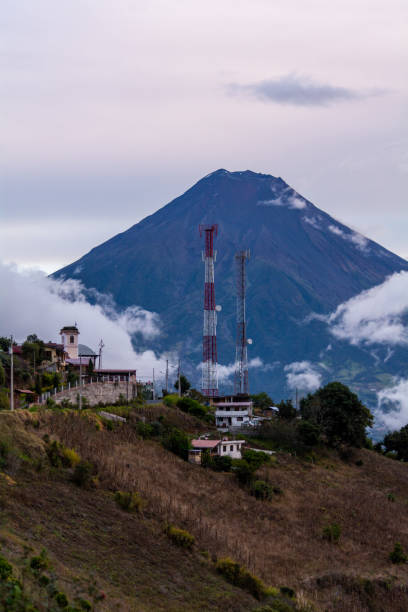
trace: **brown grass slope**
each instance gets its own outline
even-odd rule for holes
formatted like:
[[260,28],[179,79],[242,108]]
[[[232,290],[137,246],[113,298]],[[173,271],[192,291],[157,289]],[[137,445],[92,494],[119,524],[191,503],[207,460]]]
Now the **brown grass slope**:
[[[40,417],[40,429],[33,429],[28,419],[26,427],[31,436],[47,433],[74,449],[98,467],[100,490],[85,492],[74,488],[72,484],[42,480],[20,483],[7,504],[8,520],[16,533],[35,535],[34,525],[42,526],[42,537],[47,534],[46,546],[56,554],[60,550],[65,566],[84,574],[91,568],[112,599],[118,602],[126,595],[150,607],[125,607],[121,609],[252,610],[255,602],[241,591],[242,599],[225,584],[223,590],[217,577],[204,565],[197,570],[197,559],[168,546],[160,527],[166,521],[185,528],[196,536],[198,548],[218,557],[228,555],[246,566],[270,585],[292,587],[314,601],[317,610],[356,611],[408,610],[408,596],[405,586],[408,576],[407,565],[393,566],[387,557],[398,540],[408,550],[408,466],[365,450],[357,451],[347,463],[333,452],[322,455],[315,464],[279,453],[277,461],[261,469],[258,476],[283,489],[271,502],[258,501],[239,486],[234,474],[221,474],[188,464],[153,442],[141,441],[128,425],[111,432],[97,430],[93,421],[75,414],[44,413]],[[107,491],[138,490],[147,502],[143,521],[118,512]],[[322,538],[323,528],[333,523],[340,524],[342,532],[338,545]],[[189,591],[184,600],[178,601],[177,581]],[[146,566],[154,578],[145,583]],[[30,504],[35,506],[22,514],[21,508]],[[141,554],[144,563],[136,565]],[[166,600],[179,607],[169,607]],[[127,579],[133,567],[132,580]]]

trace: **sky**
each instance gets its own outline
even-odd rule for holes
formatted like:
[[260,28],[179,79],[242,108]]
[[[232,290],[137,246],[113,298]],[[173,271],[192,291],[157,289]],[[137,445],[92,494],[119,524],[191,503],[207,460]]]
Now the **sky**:
[[123,231],[189,188],[194,182],[217,168],[258,171],[282,177],[302,195],[339,220],[408,259],[408,188],[407,105],[408,5],[405,0],[254,0],[75,0],[2,0],[0,16],[0,261],[51,272],[71,262],[116,233]]

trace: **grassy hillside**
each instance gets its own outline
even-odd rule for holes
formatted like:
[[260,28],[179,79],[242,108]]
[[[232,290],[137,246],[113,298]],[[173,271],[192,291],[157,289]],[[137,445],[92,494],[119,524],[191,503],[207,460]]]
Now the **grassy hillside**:
[[[408,550],[408,466],[364,449],[342,458],[334,451],[322,450],[306,460],[278,452],[274,461],[261,468],[256,476],[272,484],[276,492],[271,501],[259,501],[241,486],[233,473],[219,473],[186,463],[155,440],[143,440],[135,424],[142,415],[146,421],[162,418],[195,434],[209,427],[175,408],[150,407],[132,415],[128,423],[109,431],[95,414],[56,411],[0,413],[0,439],[5,449],[0,469],[0,554],[9,561],[38,610],[54,609],[56,599],[39,582],[39,577],[30,567],[31,559],[45,549],[49,568],[44,571],[54,588],[65,593],[76,610],[84,598],[97,610],[253,610],[268,605],[267,610],[311,609],[305,604],[310,601],[316,610],[357,611],[408,610],[408,566],[392,564],[388,557],[397,541]],[[216,559],[230,557],[272,586],[295,589],[297,600],[280,596],[276,590],[259,602],[244,589],[229,584],[216,570]],[[72,482],[75,460],[69,465],[58,465],[49,450],[55,439],[93,465],[87,486],[81,487]],[[188,531],[196,539],[191,551],[174,545],[164,530],[168,523]],[[115,491],[138,492],[144,504],[139,512],[127,513],[114,500]],[[334,540],[334,524],[340,530],[337,544]]]

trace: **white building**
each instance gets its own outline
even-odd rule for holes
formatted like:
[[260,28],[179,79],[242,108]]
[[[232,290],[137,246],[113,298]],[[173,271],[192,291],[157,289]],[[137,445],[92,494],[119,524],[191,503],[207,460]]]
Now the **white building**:
[[221,440],[195,439],[191,443],[192,447],[189,451],[189,462],[200,464],[203,451],[208,451],[211,456],[229,456],[234,459],[242,459],[241,447],[246,443],[245,440],[229,440],[225,438]]
[[215,410],[216,427],[221,431],[227,431],[231,428],[238,428],[249,425],[252,418],[253,410],[253,404],[249,397],[250,396],[236,396],[225,396],[212,399]]

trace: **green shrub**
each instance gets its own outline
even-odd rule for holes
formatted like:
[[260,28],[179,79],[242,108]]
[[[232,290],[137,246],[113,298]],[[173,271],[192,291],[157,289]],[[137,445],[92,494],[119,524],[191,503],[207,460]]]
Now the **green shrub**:
[[394,564],[403,564],[407,562],[407,556],[404,552],[402,545],[398,542],[396,542],[396,543],[393,550],[390,554],[389,557],[390,561]]
[[88,612],[92,610],[92,606],[91,605],[88,601],[84,599],[80,599],[79,601],[79,605],[82,610],[86,612]]
[[395,495],[391,493],[390,492],[387,496],[388,501],[393,502],[395,502]]
[[138,421],[135,428],[136,428],[137,433],[144,439],[150,439],[153,435],[153,429],[152,425],[148,423],[144,423],[143,421]]
[[180,430],[176,428],[174,428],[168,432],[162,443],[164,447],[168,450],[181,457],[182,459],[187,460],[188,458],[188,451],[190,444],[189,439],[185,432]]
[[195,537],[187,531],[182,529],[177,528],[171,525],[166,528],[166,533],[173,543],[180,547],[185,548],[191,550],[195,542]]
[[11,577],[13,572],[13,569],[11,565],[6,559],[1,556],[0,557],[0,580],[4,581]]
[[45,550],[42,550],[39,556],[35,556],[31,558],[30,563],[30,568],[35,571],[38,571],[43,570],[47,568],[49,563],[48,564],[47,556]]
[[266,595],[268,590],[264,584],[259,578],[252,574],[245,568],[240,565],[229,558],[223,558],[218,561],[216,565],[216,570],[229,582],[247,591],[257,599],[259,600]]
[[187,397],[183,397],[178,399],[176,404],[178,408],[184,412],[188,413],[199,418],[205,418],[207,413],[207,409],[197,401],[191,398]]
[[323,528],[323,538],[333,543],[338,543],[339,540],[341,535],[341,528],[337,523],[333,523]]
[[0,469],[6,468],[7,466],[7,459],[10,451],[10,447],[7,441],[5,440],[0,440]]
[[233,469],[237,477],[239,482],[243,485],[247,485],[251,483],[253,479],[254,470],[246,460],[243,459],[233,460]]
[[320,440],[320,427],[314,423],[303,419],[297,424],[297,431],[300,442],[306,446],[310,447],[314,446],[318,444]]
[[228,472],[231,470],[232,462],[232,458],[229,456],[223,456],[217,455],[212,458],[212,467],[215,471],[222,472]]
[[295,598],[296,594],[294,589],[291,588],[286,586],[281,586],[280,589],[281,594],[290,598]]
[[73,449],[72,449],[64,447],[62,448],[63,464],[67,467],[75,467],[81,460],[81,459],[78,453]]
[[143,508],[145,502],[137,492],[130,493],[130,492],[117,491],[115,494],[115,500],[118,505],[123,509],[129,512],[140,512]]
[[258,499],[265,501],[271,499],[273,495],[273,489],[272,485],[271,485],[266,482],[262,480],[258,480],[253,482],[251,486],[250,493]]
[[255,451],[252,449],[247,449],[242,453],[242,457],[249,465],[254,471],[261,467],[264,463],[268,463],[270,460],[270,455],[262,451]]
[[44,587],[48,585],[50,582],[50,581],[49,577],[44,574],[40,576],[38,581],[40,585],[40,586]]
[[66,596],[63,592],[58,592],[55,597],[57,604],[60,608],[66,608],[68,605],[68,600]]
[[10,404],[8,395],[6,391],[2,389],[0,389],[0,410],[9,410],[10,408]]
[[166,406],[171,407],[177,406],[176,405],[177,403],[180,398],[175,394],[168,394],[170,395],[166,395],[163,399],[163,402]]
[[82,487],[86,487],[90,485],[94,468],[92,464],[86,461],[81,460],[75,467],[72,477],[73,482],[78,486]]

